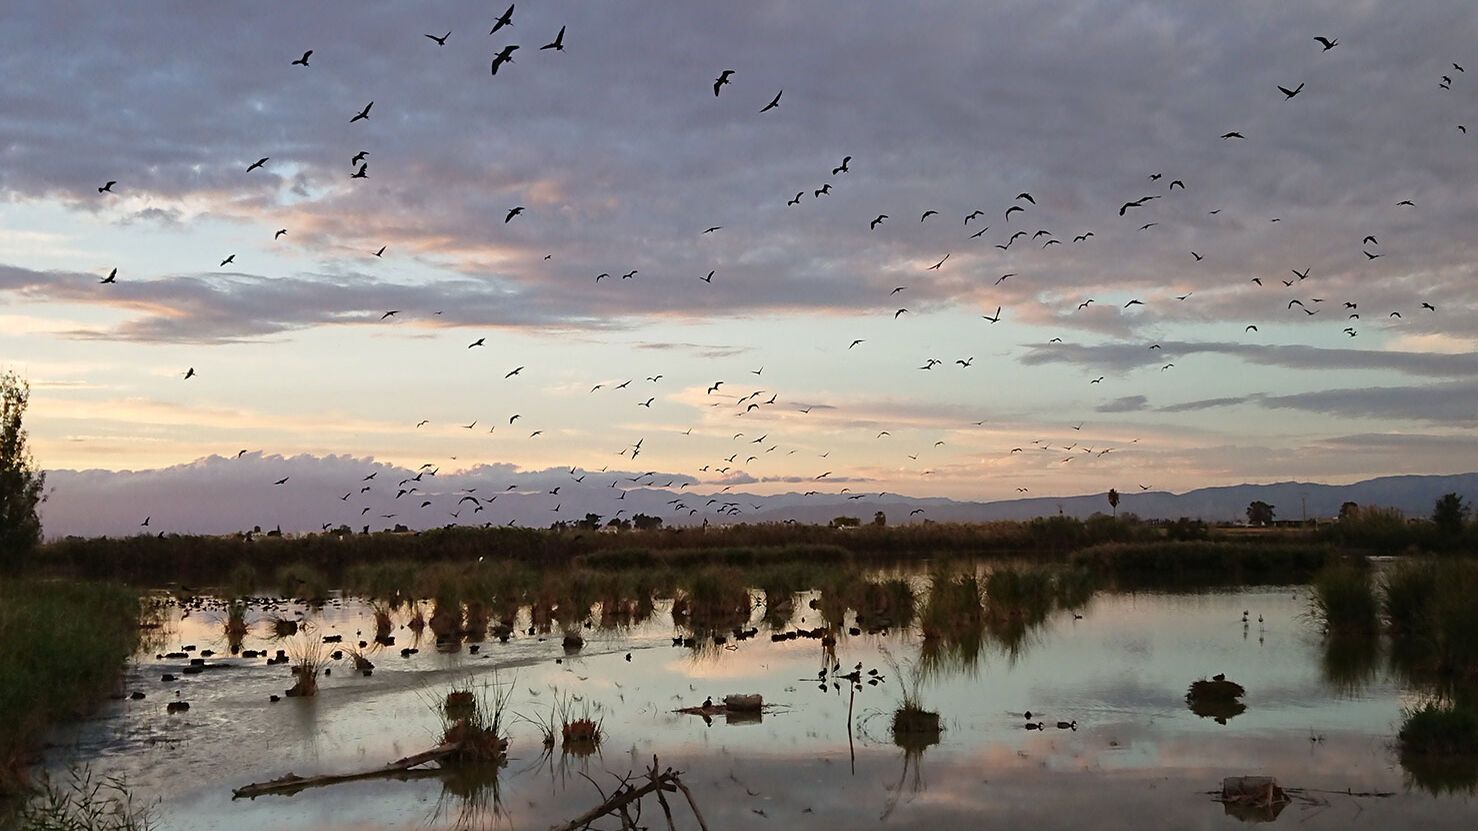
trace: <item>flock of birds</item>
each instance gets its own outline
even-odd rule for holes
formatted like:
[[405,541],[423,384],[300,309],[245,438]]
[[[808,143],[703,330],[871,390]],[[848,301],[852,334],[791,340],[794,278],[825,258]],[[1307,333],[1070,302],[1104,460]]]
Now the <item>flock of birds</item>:
[[[375,491],[377,469],[338,498],[365,516],[420,524],[474,522],[500,496],[471,489],[445,493],[429,486],[427,478],[436,476],[441,463],[428,463],[396,484],[390,504],[408,506],[388,512],[363,503]],[[960,246],[991,245],[1004,253],[1028,246],[1035,257],[1045,257],[1054,247],[1093,245],[1096,232],[1083,227],[1064,234],[1032,222],[1040,196],[1024,190],[1003,205],[958,209]],[[616,519],[627,512],[619,504],[632,488],[676,489],[666,507],[678,517],[730,518],[764,507],[728,496],[728,485],[707,498],[682,494],[689,482],[662,481],[668,476],[651,470],[634,476],[609,471],[608,466],[596,471],[570,467],[568,484],[547,490],[550,514],[567,520],[560,488],[606,488]],[[1363,308],[1358,298],[1317,296],[1318,276],[1292,263],[1287,276],[1263,275],[1249,277],[1246,290],[1267,292],[1280,284],[1285,292],[1268,301],[1269,309],[1285,315],[1334,318],[1349,339],[1360,335]],[[1193,208],[1183,201],[1196,190],[1192,179],[1149,172],[1146,187],[1126,195],[1118,207],[1104,206],[1103,219],[1120,221],[1120,231],[1149,234]],[[813,408],[786,401],[780,392],[764,385],[762,365],[739,382],[722,377],[706,385],[705,404],[725,410],[735,419],[756,422],[778,407],[806,416]],[[718,484],[767,459],[797,455],[803,447],[787,444],[777,432],[762,427],[731,432],[732,452],[722,453],[690,473]],[[1002,450],[1007,454],[1057,453],[1061,464],[1104,457],[1121,447],[1092,442],[1038,439]],[[786,210],[804,209],[805,203],[826,199],[867,161],[843,154],[823,183],[802,188],[783,201]],[[589,394],[635,393],[634,407],[653,409],[664,377],[659,375],[592,385]],[[490,421],[484,416],[456,426],[468,431],[492,434],[514,432],[535,440],[547,429],[520,423],[521,413],[511,411]],[[724,68],[712,79],[712,95],[721,103],[751,94],[743,85],[743,70]],[[490,60],[489,74],[500,82],[515,83],[509,74],[521,45],[498,41]],[[927,372],[953,368],[968,370],[975,366],[975,356],[946,359],[927,355],[917,368]],[[1297,106],[1296,99],[1315,94],[1301,82],[1268,90],[1276,105]],[[369,179],[371,151],[360,149],[349,154],[348,179]],[[781,109],[784,89],[756,94],[751,100],[759,117]],[[888,301],[909,297],[910,285],[896,285],[886,297],[892,321],[911,314],[908,304]],[[514,30],[516,3],[494,19],[488,36],[508,38]],[[1359,250],[1368,264],[1385,257],[1376,228],[1360,241]],[[888,233],[898,209],[887,209],[865,220],[869,233]],[[567,27],[562,26],[537,51],[560,54],[579,45],[565,42]],[[615,454],[629,463],[644,455],[645,436],[621,447]],[[1337,37],[1313,36],[1312,61],[1340,46]],[[592,282],[638,280],[639,268],[594,274]],[[502,223],[537,221],[525,205],[509,205]],[[944,209],[931,207],[917,212],[917,225],[950,221]],[[372,121],[378,114],[372,99],[346,119],[353,125]],[[1151,302],[1132,297],[1118,308],[1120,315],[1142,314]],[[1466,70],[1454,62],[1451,73],[1442,75],[1439,88],[1449,91]],[[380,313],[379,322],[393,324],[416,312],[393,308]],[[312,71],[313,49],[286,63],[298,71]],[[1011,310],[998,305],[993,313],[979,316],[990,326],[1005,321]],[[925,274],[945,269],[954,251],[941,251],[937,260],[922,270]],[[425,34],[433,49],[446,47],[454,31]],[[269,168],[273,156],[263,155],[245,167],[244,176]],[[1221,142],[1255,141],[1238,128],[1219,133]],[[826,496],[845,495],[848,499],[879,498],[887,493],[854,493],[845,487]],[[1086,296],[1077,305],[1077,313],[1090,314],[1104,303]],[[868,339],[860,336],[846,344],[843,354],[866,350]],[[938,440],[932,447],[904,453],[911,462],[946,445]],[[119,180],[110,180],[96,189],[104,199],[118,192]],[[1417,211],[1414,200],[1404,199],[1392,203],[1392,211]],[[1403,318],[1402,309],[1380,309],[1376,313],[1390,322]],[[513,384],[530,367],[511,367],[503,379]],[[1024,277],[1017,272],[1005,272],[994,280],[995,287]],[[1416,312],[1437,313],[1436,304],[1417,298]],[[695,280],[712,287],[719,269],[710,269]],[[1191,250],[1185,254],[1190,263],[1202,263],[1209,254]],[[466,345],[467,351],[487,347],[487,337],[478,337]],[[100,282],[115,286],[120,273],[115,267]],[[1177,368],[1173,355],[1165,355],[1161,373]],[[721,234],[723,225],[706,225],[700,235]],[[1194,303],[1193,292],[1175,295],[1175,303]],[[236,263],[234,251],[220,259],[220,269]],[[1034,263],[1024,255],[1012,261],[1020,270]],[[194,366],[181,373],[186,381],[201,376]],[[1095,375],[1087,384],[1108,385],[1107,375]],[[829,470],[814,476],[817,487],[833,474]],[[1248,322],[1244,331],[1251,336],[1259,331],[1257,322]],[[387,245],[368,253],[379,259],[387,256]],[[534,493],[510,483],[503,492]],[[880,430],[875,437],[880,443],[889,439],[892,431]],[[275,242],[291,232],[282,227],[271,236]],[[288,487],[291,476],[271,482],[275,487]],[[1149,343],[1145,349],[1163,355],[1161,344]],[[433,318],[442,312],[427,310],[419,313]],[[413,429],[425,428],[431,421],[423,419]],[[1029,488],[1017,486],[1017,494],[1029,493]],[[1063,342],[1054,336],[1047,346]],[[831,451],[815,454],[827,460]]]

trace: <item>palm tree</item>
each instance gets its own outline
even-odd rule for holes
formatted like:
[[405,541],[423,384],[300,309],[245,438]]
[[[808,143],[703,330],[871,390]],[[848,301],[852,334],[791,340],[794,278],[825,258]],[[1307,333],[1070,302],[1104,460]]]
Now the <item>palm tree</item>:
[[1117,510],[1120,500],[1119,494],[1115,489],[1111,488],[1107,494],[1108,501],[1113,511],[1113,515],[1117,517]]

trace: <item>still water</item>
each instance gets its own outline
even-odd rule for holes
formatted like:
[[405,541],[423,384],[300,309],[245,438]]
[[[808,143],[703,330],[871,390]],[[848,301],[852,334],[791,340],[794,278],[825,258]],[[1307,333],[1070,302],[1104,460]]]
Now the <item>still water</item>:
[[[1305,789],[1275,822],[1309,828],[1472,829],[1478,821],[1478,802],[1469,788],[1433,794],[1403,769],[1393,746],[1402,708],[1418,698],[1377,665],[1350,668],[1330,659],[1301,587],[1259,587],[1200,593],[1099,593],[1076,611],[1058,610],[1013,645],[986,638],[977,652],[930,663],[920,681],[923,706],[940,714],[944,729],[937,744],[908,751],[894,744],[890,726],[906,678],[916,672],[922,641],[915,630],[841,637],[831,652],[814,638],[772,642],[756,611],[757,638],[694,650],[673,644],[675,629],[666,603],[644,624],[619,630],[586,629],[584,649],[568,656],[558,635],[527,635],[527,619],[511,642],[438,650],[428,629],[419,640],[397,615],[396,645],[370,654],[376,671],[364,678],[344,660],[334,661],[315,698],[268,701],[293,684],[288,666],[225,656],[224,613],[170,606],[160,636],[130,667],[127,681],[145,700],[115,702],[58,738],[67,760],[89,763],[97,774],[124,774],[139,799],[156,801],[161,828],[229,831],[489,827],[545,829],[602,802],[588,775],[609,792],[613,779],[652,760],[681,770],[711,829],[1019,827],[1050,829],[1230,828],[1244,824],[1211,798],[1226,776],[1271,775],[1286,787]],[[473,790],[435,778],[365,781],[252,800],[232,800],[232,788],[277,777],[366,770],[437,744],[441,723],[433,707],[452,685],[470,680],[511,690],[511,747],[494,789]],[[603,718],[604,738],[596,754],[581,756],[545,752],[537,725],[560,695]],[[276,611],[308,621],[307,632],[288,642],[342,634],[345,647],[373,637],[369,606],[345,597],[319,609],[284,603]],[[1191,713],[1184,699],[1189,682],[1220,673],[1246,687],[1245,711],[1223,723]],[[771,707],[757,722],[731,723],[672,712],[732,693],[760,693]],[[217,652],[208,662],[232,667],[180,676],[185,661],[155,657],[189,645]],[[845,673],[859,663],[884,677],[878,685],[820,684],[817,673],[838,663]],[[263,607],[255,606],[243,648],[275,651]],[[802,598],[790,627],[821,625]],[[674,807],[679,827],[696,827],[681,800]],[[655,805],[640,824],[665,828]],[[175,700],[190,702],[187,713],[165,713]],[[1024,730],[1027,710],[1047,729]]]

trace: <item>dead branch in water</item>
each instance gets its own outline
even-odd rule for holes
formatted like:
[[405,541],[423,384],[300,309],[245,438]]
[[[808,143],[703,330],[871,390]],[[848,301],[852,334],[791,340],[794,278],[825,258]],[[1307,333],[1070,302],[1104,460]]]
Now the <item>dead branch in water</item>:
[[682,791],[702,831],[709,831],[691,793],[680,779],[680,772],[667,767],[659,772],[657,756],[645,773],[646,783],[638,787],[632,786],[630,774],[620,780],[620,784],[608,797],[596,786],[605,798],[601,804],[563,825],[551,827],[551,831],[579,831],[604,816],[615,815],[619,818],[623,829],[636,827],[630,809],[635,808],[639,819],[640,813],[640,799],[655,793],[664,812],[670,829],[675,829],[670,809],[663,793]]
[[329,774],[307,777],[301,777],[290,773],[277,779],[262,783],[254,783],[233,790],[233,798],[254,798],[258,796],[272,794],[291,795],[305,789],[368,779],[396,776],[416,772],[411,770],[430,762],[442,760],[454,755],[461,749],[460,743],[447,743],[417,754],[405,757],[378,769],[346,774]]

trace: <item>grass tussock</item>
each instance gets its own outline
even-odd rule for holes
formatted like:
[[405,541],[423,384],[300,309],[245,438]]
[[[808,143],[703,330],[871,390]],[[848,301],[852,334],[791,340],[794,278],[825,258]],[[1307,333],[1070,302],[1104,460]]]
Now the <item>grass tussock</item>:
[[326,649],[320,639],[314,638],[306,638],[288,650],[291,661],[291,671],[295,679],[294,685],[285,692],[288,697],[314,697],[318,690],[318,677],[327,663]]
[[1380,609],[1369,568],[1361,564],[1340,562],[1331,564],[1315,575],[1311,593],[1312,614],[1330,633],[1346,635],[1378,632],[1380,620]]
[[1400,751],[1405,754],[1448,757],[1453,756],[1468,756],[1478,758],[1478,714],[1471,709],[1430,701],[1421,706],[1406,711],[1398,736]]
[[0,794],[24,787],[33,746],[50,724],[84,714],[91,705],[114,688],[124,661],[139,642],[140,599],[136,593],[114,585],[17,579],[0,580],[0,696]]
[[505,716],[512,689],[500,686],[495,677],[491,682],[483,685],[466,684],[453,686],[433,707],[441,719],[441,740],[443,744],[457,745],[458,751],[442,763],[444,767],[492,765],[501,764],[506,758],[508,743],[505,733]]

